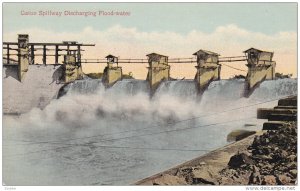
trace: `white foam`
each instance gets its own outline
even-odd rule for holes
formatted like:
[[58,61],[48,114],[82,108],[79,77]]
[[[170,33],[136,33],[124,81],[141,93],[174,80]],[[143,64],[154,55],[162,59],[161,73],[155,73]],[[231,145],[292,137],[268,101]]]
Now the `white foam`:
[[[265,81],[260,86],[249,98],[242,97],[244,82],[240,80],[225,80],[213,82],[203,95],[202,99],[198,99],[196,89],[192,81],[175,81],[163,82],[152,99],[149,95],[149,87],[145,81],[133,80],[126,80],[118,82],[109,89],[105,89],[99,80],[83,80],[70,84],[68,93],[59,99],[52,101],[43,111],[37,108],[17,118],[4,117],[4,135],[3,160],[3,172],[4,182],[8,185],[96,185],[107,184],[120,185],[129,184],[137,180],[161,171],[205,153],[199,150],[212,150],[227,144],[226,139],[227,134],[236,129],[261,129],[261,121],[256,119],[256,108],[261,107],[274,107],[277,98],[297,93],[297,79],[283,79],[272,81]],[[170,149],[174,148],[180,150],[158,150],[145,148],[159,148]],[[101,147],[105,145],[116,147],[131,147],[129,148],[113,148]],[[255,125],[252,127],[244,127],[246,123]],[[32,144],[24,141],[41,142]],[[196,149],[200,151],[179,151]],[[22,153],[26,155],[8,156]],[[233,121],[227,124],[223,122]],[[64,140],[69,141],[58,142]]]

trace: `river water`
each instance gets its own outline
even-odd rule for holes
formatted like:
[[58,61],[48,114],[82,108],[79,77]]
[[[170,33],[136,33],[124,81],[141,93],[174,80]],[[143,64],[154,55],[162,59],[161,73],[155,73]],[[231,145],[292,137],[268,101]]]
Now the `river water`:
[[260,107],[274,107],[277,103],[277,99],[290,95],[297,95],[297,79],[283,79],[263,82],[248,99],[243,97],[244,80],[224,80],[212,82],[200,99],[198,95],[193,80],[170,81],[162,83],[153,96],[149,98],[149,88],[146,81],[138,80],[125,80],[117,82],[112,88],[105,89],[100,80],[85,79],[71,84],[65,88],[66,95],[54,100],[44,109],[33,108],[30,112],[17,116],[3,116],[3,182],[7,185],[128,185],[146,177],[162,171],[186,161],[228,144],[227,135],[233,130],[241,129],[246,130],[260,130],[264,120],[256,120],[256,109]]

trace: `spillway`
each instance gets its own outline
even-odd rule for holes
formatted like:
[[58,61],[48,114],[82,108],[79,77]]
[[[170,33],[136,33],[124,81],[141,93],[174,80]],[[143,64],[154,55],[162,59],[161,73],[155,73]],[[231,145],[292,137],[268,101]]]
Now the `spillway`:
[[3,180],[6,185],[128,185],[140,179],[156,173],[225,145],[229,143],[226,139],[227,134],[236,129],[251,130],[260,130],[263,120],[256,120],[256,107],[270,107],[275,106],[278,98],[297,94],[297,79],[282,79],[263,82],[249,98],[243,98],[244,80],[224,80],[212,82],[202,96],[201,100],[198,99],[195,84],[190,80],[167,81],[162,83],[152,97],[149,96],[149,87],[145,80],[127,80],[119,81],[110,88],[106,89],[99,80],[84,79],[71,83],[63,88],[65,94],[58,99],[52,99],[50,103],[42,109],[35,107],[28,112],[18,116],[3,116]]

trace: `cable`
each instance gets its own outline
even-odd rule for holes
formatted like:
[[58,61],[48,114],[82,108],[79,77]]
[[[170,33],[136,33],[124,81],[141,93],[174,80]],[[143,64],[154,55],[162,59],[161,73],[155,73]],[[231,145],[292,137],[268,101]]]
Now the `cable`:
[[199,149],[187,149],[171,148],[160,148],[144,147],[137,147],[121,146],[116,146],[102,145],[98,145],[93,148],[96,148],[100,147],[105,148],[118,148],[122,149],[124,148],[129,149],[146,150],[161,150],[166,151],[164,150],[169,151],[185,151],[192,152],[199,151],[208,152],[211,150]]
[[[48,141],[33,142],[28,140],[19,140],[22,142],[30,142],[26,144],[14,144],[14,146],[21,145],[44,144],[43,143],[47,144],[51,142],[54,144],[69,141],[84,139],[93,138],[102,136],[120,134],[129,132],[133,132],[147,129],[157,127],[161,127],[163,126],[159,124],[160,125],[156,125],[139,129],[135,129],[129,130],[113,133],[100,134],[91,136],[81,137],[71,139]],[[241,109],[258,105],[274,101],[292,96],[296,96],[293,94],[291,95],[286,96],[279,98],[277,98],[260,102],[254,104],[243,106],[222,111],[204,115],[186,119],[170,123],[167,123],[166,125],[162,125],[167,127],[171,125],[197,119],[209,116],[227,112]],[[5,146],[7,145],[2,145]]]
[[241,69],[227,65],[228,64],[220,64],[226,66],[233,69],[245,72],[248,72],[245,70]]

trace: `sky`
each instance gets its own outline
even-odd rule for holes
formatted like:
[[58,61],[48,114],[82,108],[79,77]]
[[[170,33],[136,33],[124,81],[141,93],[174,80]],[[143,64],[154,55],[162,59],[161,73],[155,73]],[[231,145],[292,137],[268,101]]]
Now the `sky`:
[[[292,73],[295,78],[297,74],[297,3],[3,3],[3,41],[17,41],[17,34],[28,33],[31,42],[59,42],[67,40],[73,40],[85,43],[96,43],[95,47],[88,48],[83,54],[83,58],[104,58],[108,53],[124,58],[146,58],[145,55],[154,52],[160,53],[172,57],[192,57],[193,53],[200,49],[204,49],[217,52],[223,56],[240,56],[244,50],[253,47],[274,52],[274,59],[277,63],[276,72]],[[177,78],[193,78],[196,72],[194,64],[172,64],[171,69],[171,76]],[[136,78],[145,79],[147,72],[145,64],[123,64],[123,73],[132,72]],[[105,65],[97,64],[87,64],[83,66],[84,72],[102,72]],[[228,78],[236,74],[245,74],[247,73],[235,70],[223,66],[221,77]],[[96,12],[96,16],[68,15],[69,12]],[[45,16],[39,15],[40,11],[47,12],[61,12],[61,16]],[[126,12],[127,16],[103,15],[103,11],[108,15],[111,11]],[[230,63],[234,67],[247,70],[244,62]],[[25,15],[29,12],[37,15]]]

